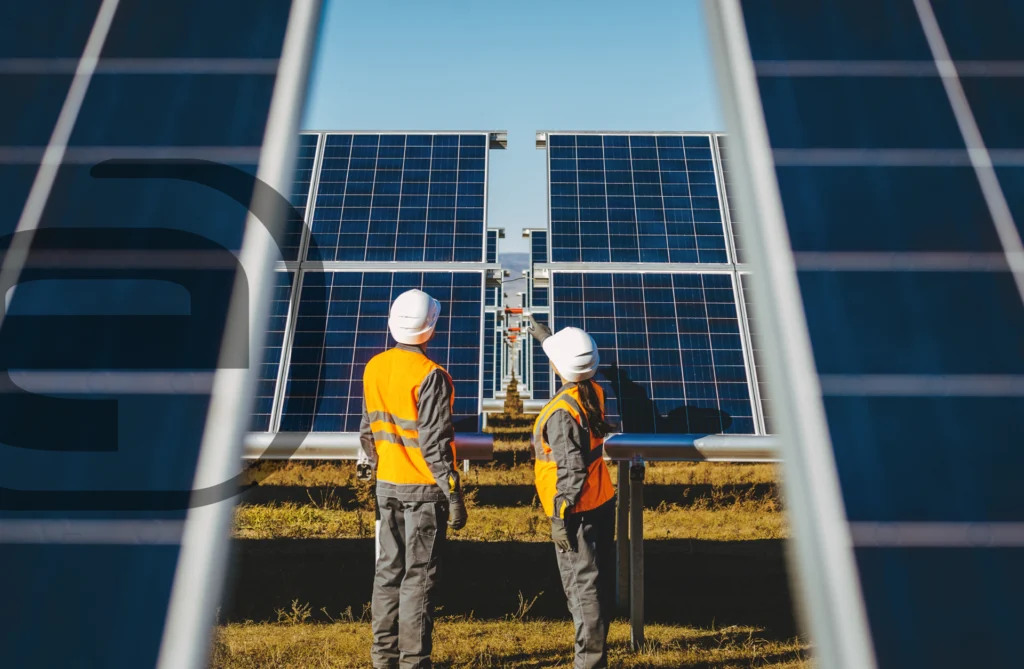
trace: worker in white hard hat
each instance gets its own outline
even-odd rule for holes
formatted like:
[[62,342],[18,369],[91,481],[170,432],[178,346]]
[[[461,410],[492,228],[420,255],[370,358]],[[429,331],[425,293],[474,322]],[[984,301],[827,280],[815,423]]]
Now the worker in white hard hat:
[[551,520],[551,532],[562,582],[575,628],[575,669],[600,669],[608,666],[606,649],[608,626],[613,612],[615,556],[614,539],[614,490],[608,468],[603,459],[603,439],[611,428],[604,420],[604,394],[599,384],[593,380],[600,361],[596,343],[585,331],[570,326],[552,335],[549,330],[529,317],[528,326],[564,383],[538,416],[533,431],[536,488],[544,511]]
[[447,371],[426,356],[425,345],[433,335],[441,308],[440,302],[421,290],[408,290],[397,297],[391,307],[388,328],[398,345],[375,356],[367,363],[364,374],[364,407],[359,441],[375,477],[379,517],[376,567],[371,608],[373,637],[371,657],[375,669],[431,667],[433,595],[438,575],[439,555],[448,527],[458,530],[465,526],[467,516],[456,461],[452,415],[455,388]]

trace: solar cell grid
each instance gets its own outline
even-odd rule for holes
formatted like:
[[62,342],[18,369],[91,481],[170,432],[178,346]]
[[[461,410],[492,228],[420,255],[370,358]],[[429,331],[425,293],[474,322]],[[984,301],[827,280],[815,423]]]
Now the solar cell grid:
[[[531,358],[530,363],[532,367],[532,398],[536,400],[546,400],[551,398],[551,372],[549,360],[539,344],[533,343],[530,354]],[[550,321],[549,315],[545,313],[534,313],[533,317],[539,324],[548,326]]]
[[275,272],[275,282],[263,358],[259,369],[251,431],[267,431],[271,429],[271,419],[288,317],[294,274],[289,272]]
[[736,263],[745,263],[745,253],[739,227],[739,216],[733,200],[733,190],[734,186],[730,169],[726,137],[718,134],[715,138],[724,186],[723,197],[729,217]]
[[498,235],[498,230],[487,230],[487,253],[486,262],[491,263],[497,263],[497,257]]
[[551,238],[551,261],[556,262],[630,262],[727,263],[725,243],[709,135],[548,135]]
[[583,273],[555,272],[552,279],[554,325],[559,329],[569,326],[581,327],[593,336],[598,345],[603,363],[598,375],[606,390],[608,419],[621,423],[622,431],[681,433],[751,433],[755,430],[731,276],[726,274]]
[[478,428],[480,372],[482,272],[307,272],[303,273],[300,302],[282,411],[280,431],[358,431],[362,408],[362,375],[365,364],[370,358],[394,344],[387,330],[387,315],[392,301],[401,293],[412,288],[422,289],[440,301],[442,308],[435,335],[427,347],[427,354],[447,369],[455,385],[455,402],[453,413],[457,430],[475,432]]
[[769,434],[773,433],[768,387],[765,377],[766,373],[763,364],[763,353],[758,334],[757,324],[753,314],[750,285],[752,281],[751,274],[741,274],[741,285],[750,337],[757,381],[759,401],[764,422],[764,431]]
[[311,260],[344,261],[381,261],[480,262],[485,256],[485,180],[487,161],[487,139],[486,134],[388,135],[328,133],[326,137],[312,224],[311,243],[307,257]]
[[484,344],[483,355],[483,398],[494,398],[497,381],[495,377],[496,373],[495,357],[496,347],[496,316],[494,312],[489,311],[484,313],[483,340]]
[[296,159],[296,163],[290,196],[290,201],[294,208],[296,218],[292,218],[291,213],[287,222],[281,246],[283,260],[293,261],[298,259],[309,195],[309,190],[312,182],[319,137],[315,134],[304,133],[299,136]]

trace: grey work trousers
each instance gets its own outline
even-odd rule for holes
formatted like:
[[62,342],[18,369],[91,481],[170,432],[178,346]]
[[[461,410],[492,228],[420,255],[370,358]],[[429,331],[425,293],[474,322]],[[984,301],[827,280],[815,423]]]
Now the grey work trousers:
[[373,639],[371,657],[374,669],[418,669],[431,667],[433,615],[432,595],[439,575],[439,556],[446,534],[449,506],[444,502],[405,502],[392,498],[378,498],[379,525],[378,536],[378,552],[371,607]]
[[596,509],[578,514],[567,514],[565,521],[570,540],[576,548],[575,552],[562,553],[555,549],[560,575],[575,628],[575,656],[574,669],[604,669],[608,668],[607,653],[607,637],[609,624],[614,613],[616,556],[614,531],[615,513],[614,500]]

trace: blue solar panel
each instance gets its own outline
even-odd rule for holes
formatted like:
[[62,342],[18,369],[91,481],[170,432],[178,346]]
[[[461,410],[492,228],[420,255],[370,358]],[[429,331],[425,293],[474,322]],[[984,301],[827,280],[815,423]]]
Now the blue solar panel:
[[317,190],[308,259],[332,261],[391,261],[480,262],[485,258],[485,203],[487,156],[487,134],[402,134],[326,134]]
[[[541,346],[534,342],[531,346],[532,384],[532,399],[546,400],[551,398],[551,371],[548,359]],[[533,317],[540,324],[548,326],[550,321],[549,315],[545,313],[534,313]]]
[[[223,193],[187,180],[114,178],[96,164],[111,158],[151,159],[181,156],[210,159],[256,173],[292,2],[206,2],[191,0],[159,5],[133,0],[101,4],[115,13],[105,36],[98,1],[60,2],[5,3],[0,36],[0,235],[11,235],[19,224],[39,227],[0,330],[2,369],[46,386],[45,372],[59,377],[52,391],[0,392],[0,463],[5,489],[0,513],[5,605],[18,616],[4,615],[4,666],[153,667],[157,661],[179,555],[181,536],[210,404],[210,378],[216,371],[237,268],[232,251],[240,249],[248,209]],[[77,111],[69,92],[76,67],[97,57],[95,73],[80,76],[85,94]],[[44,201],[37,222],[26,202],[34,182]],[[216,593],[219,586],[198,568],[187,579]],[[49,164],[57,166],[52,185],[39,163],[53,137]],[[176,612],[193,621],[213,615],[196,605]],[[64,148],[57,119],[66,105],[68,140]],[[52,250],[65,265],[32,264]],[[249,354],[243,342],[233,365],[246,366]],[[83,53],[91,32],[97,53]],[[194,639],[180,635],[171,644],[188,646]],[[8,271],[15,253],[2,258]],[[63,631],[55,644],[53,626]],[[248,190],[235,194],[247,202]]]
[[312,182],[318,142],[318,134],[303,133],[299,137],[295,167],[290,200],[294,208],[295,220],[290,216],[287,222],[281,245],[283,259],[287,261],[297,260],[300,248],[310,187]]
[[724,187],[723,197],[729,217],[736,262],[741,263],[746,262],[742,238],[739,228],[740,224],[738,211],[735,206],[733,189],[734,189],[730,168],[726,136],[722,135],[715,136]]
[[497,263],[497,257],[498,235],[498,230],[487,230],[487,249],[486,262],[491,263]]
[[496,373],[495,356],[497,343],[496,314],[489,311],[484,313],[483,340],[484,344],[483,353],[483,398],[493,398],[498,381],[495,377]]
[[271,429],[271,419],[288,317],[294,274],[289,272],[276,272],[274,292],[272,298],[270,317],[264,349],[264,354],[258,377],[251,431],[267,431]]
[[480,384],[483,272],[314,272],[303,272],[299,306],[280,424],[280,431],[358,431],[362,408],[362,377],[364,366],[370,358],[394,344],[387,331],[387,316],[390,304],[400,293],[413,288],[422,289],[440,301],[442,308],[435,335],[426,348],[428,356],[446,368],[453,380],[455,388],[454,418],[457,431],[475,432],[478,428]]
[[[741,4],[759,90],[816,367],[878,667],[1018,666],[1020,660],[1013,633],[1021,624],[1024,501],[1014,474],[1024,463],[1019,444],[1024,408],[1020,379],[1024,369],[1024,307],[1005,256],[1017,248],[1024,215],[1024,172],[1017,151],[1024,146],[1020,66],[1024,59],[1024,7],[1018,2],[924,2],[790,3],[744,0]],[[952,100],[965,105],[978,127],[984,147],[965,141],[971,121],[966,113],[958,118]],[[936,58],[960,76],[940,78]],[[1010,216],[999,214],[1004,197]]]
[[758,394],[764,425],[764,431],[768,434],[774,434],[774,429],[771,419],[769,396],[764,366],[763,352],[758,334],[757,323],[753,313],[752,299],[750,285],[753,280],[750,274],[741,274],[741,287],[744,301],[757,380]]
[[499,306],[500,304],[499,296],[502,289],[500,286],[487,286],[485,289],[485,306]]
[[551,238],[551,258],[552,262],[636,262],[723,263],[728,261],[709,135],[548,135]]
[[570,326],[581,327],[594,337],[603,361],[598,376],[607,391],[606,409],[610,421],[620,422],[622,431],[674,433],[753,433],[755,429],[731,275],[721,274],[651,274],[555,272],[552,277],[553,321],[557,330]]
[[530,258],[531,264],[540,264],[548,262],[548,234],[546,230],[530,230]]

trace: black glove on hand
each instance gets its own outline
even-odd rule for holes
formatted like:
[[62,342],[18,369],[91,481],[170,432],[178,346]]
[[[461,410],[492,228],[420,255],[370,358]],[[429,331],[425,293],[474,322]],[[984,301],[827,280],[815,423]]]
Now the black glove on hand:
[[451,500],[449,507],[449,515],[448,526],[454,530],[460,530],[465,527],[467,520],[467,513],[464,501],[461,494]]
[[556,518],[552,518],[551,535],[556,548],[561,552],[575,552],[564,520]]

